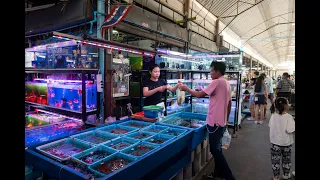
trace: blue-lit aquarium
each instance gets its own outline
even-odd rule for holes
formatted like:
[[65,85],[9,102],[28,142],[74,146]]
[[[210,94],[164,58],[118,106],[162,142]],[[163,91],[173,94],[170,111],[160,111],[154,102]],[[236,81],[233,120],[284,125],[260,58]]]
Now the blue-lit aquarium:
[[[81,82],[70,82],[66,81],[68,82],[48,83],[48,104],[51,106],[80,112],[82,109],[82,86]],[[97,105],[97,88],[95,83],[91,84],[90,83],[86,83],[86,107],[87,111],[90,110],[95,110]]]

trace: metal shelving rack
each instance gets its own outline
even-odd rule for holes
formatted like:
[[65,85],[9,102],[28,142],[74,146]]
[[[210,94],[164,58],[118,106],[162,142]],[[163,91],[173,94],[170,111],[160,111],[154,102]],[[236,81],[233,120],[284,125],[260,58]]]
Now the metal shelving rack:
[[31,77],[30,74],[56,74],[60,73],[69,74],[81,74],[82,96],[82,107],[81,112],[61,108],[53,107],[52,106],[35,103],[25,101],[25,104],[30,106],[30,107],[42,109],[69,116],[74,117],[81,118],[83,122],[86,122],[87,118],[88,115],[97,114],[97,118],[99,116],[100,108],[100,100],[99,93],[97,93],[97,108],[94,110],[87,111],[86,104],[86,82],[87,80],[91,80],[91,76],[92,74],[96,74],[98,73],[98,69],[87,69],[83,68],[73,69],[32,69],[26,68],[25,71],[29,78]]
[[[240,110],[239,107],[240,103],[241,79],[241,73],[238,71],[227,71],[226,70],[225,75],[232,74],[237,74],[237,85],[236,97],[231,100],[236,102],[235,115],[234,123],[232,124],[227,124],[231,126],[232,126],[234,131],[233,133],[235,136],[236,131],[238,131],[239,127],[239,114]],[[202,75],[205,75],[205,79],[208,80],[208,77],[210,73],[210,71],[193,70],[191,71],[192,83],[194,80],[194,74],[199,74],[200,72],[200,79],[202,79]],[[191,110],[192,108],[192,98],[194,97],[191,97]],[[209,98],[209,96],[204,97],[207,98]]]

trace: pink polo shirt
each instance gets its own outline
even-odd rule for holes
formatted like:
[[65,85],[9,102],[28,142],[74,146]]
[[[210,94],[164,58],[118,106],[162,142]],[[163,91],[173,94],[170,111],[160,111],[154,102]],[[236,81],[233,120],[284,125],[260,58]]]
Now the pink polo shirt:
[[208,86],[203,90],[206,94],[210,96],[210,100],[208,112],[206,120],[206,123],[211,126],[217,125],[218,126],[222,126],[222,127],[226,125],[227,114],[227,110],[229,101],[231,101],[231,88],[229,83],[226,79],[225,81],[224,75],[219,78],[212,81],[209,86]]

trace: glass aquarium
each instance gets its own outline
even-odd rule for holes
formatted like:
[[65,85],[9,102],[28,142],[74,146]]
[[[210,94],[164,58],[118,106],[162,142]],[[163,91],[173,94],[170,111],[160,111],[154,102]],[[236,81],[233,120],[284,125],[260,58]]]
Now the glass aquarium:
[[54,123],[60,122],[66,119],[66,117],[62,115],[57,114],[48,112],[41,110],[36,109],[34,112],[28,112],[26,115],[25,128],[28,129],[35,127],[46,125],[48,125]]
[[41,69],[66,68],[98,68],[98,48],[93,46],[83,45],[73,40],[71,41],[58,42],[44,45],[35,46],[30,48],[25,49],[25,68],[37,68]]
[[122,54],[115,54],[113,58],[113,68],[115,71],[113,78],[112,88],[113,96],[114,97],[118,97],[129,96],[130,71],[129,60],[128,58],[124,58]]
[[25,101],[34,103],[47,105],[48,103],[48,92],[47,83],[45,82],[25,82]]
[[[25,101],[39,104],[48,105],[52,107],[65,109],[80,112],[82,111],[82,85],[81,74],[55,74],[53,75],[43,75],[42,78],[38,78],[26,79],[30,80],[25,82]],[[95,79],[95,75],[91,75],[90,80],[86,80],[86,111],[96,110],[97,106],[97,88]]]

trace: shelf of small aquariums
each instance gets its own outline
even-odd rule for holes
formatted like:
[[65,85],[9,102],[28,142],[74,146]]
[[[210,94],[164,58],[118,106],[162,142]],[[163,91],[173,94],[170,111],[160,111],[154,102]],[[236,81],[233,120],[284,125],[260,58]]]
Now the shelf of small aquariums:
[[49,73],[47,74],[56,73],[89,73],[93,74],[98,73],[99,69],[82,68],[64,68],[48,69],[41,69],[29,68],[25,68],[25,72],[28,73]]
[[[73,113],[78,114],[82,114],[82,111],[76,111],[68,109],[57,107],[55,107],[47,105],[41,104],[25,101],[25,104],[30,105],[37,108],[42,109],[54,111],[57,111],[57,113],[68,114]],[[95,114],[97,110],[98,109],[93,109],[91,110],[87,110],[86,113],[88,115]]]

